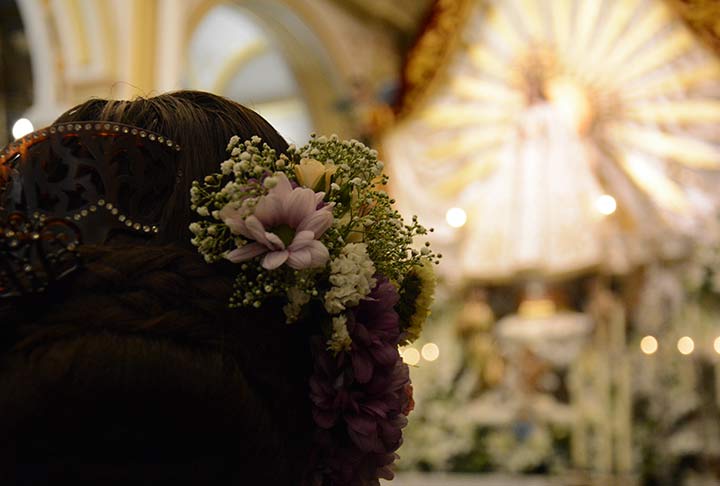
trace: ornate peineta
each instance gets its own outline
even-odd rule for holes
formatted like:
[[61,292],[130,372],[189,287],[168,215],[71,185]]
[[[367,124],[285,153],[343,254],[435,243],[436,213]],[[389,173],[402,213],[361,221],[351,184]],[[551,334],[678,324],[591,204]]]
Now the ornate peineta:
[[76,247],[79,243],[102,244],[115,232],[127,232],[151,238],[160,231],[159,222],[166,203],[182,175],[177,166],[178,144],[164,136],[136,127],[115,123],[93,121],[57,124],[30,134],[12,143],[0,153],[0,297],[9,297],[42,291],[49,283],[66,275],[80,265]]
[[85,243],[103,243],[113,231],[127,231],[151,236],[157,233],[160,219],[165,203],[174,189],[179,175],[176,161],[179,145],[163,136],[135,127],[115,123],[93,122],[80,122],[55,125],[29,135],[13,143],[0,154],[0,207],[8,212],[39,213],[71,220],[81,229]]
[[44,291],[49,284],[66,276],[78,267],[80,263],[78,248],[81,242],[81,231],[72,221],[48,217],[37,213],[29,217],[19,212],[0,215],[0,297],[20,296]]

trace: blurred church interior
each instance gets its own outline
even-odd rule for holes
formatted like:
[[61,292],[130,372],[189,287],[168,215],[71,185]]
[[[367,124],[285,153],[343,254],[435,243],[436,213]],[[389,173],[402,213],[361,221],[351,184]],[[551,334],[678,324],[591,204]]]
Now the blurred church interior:
[[412,372],[417,402],[400,455],[397,486],[620,485],[706,486],[720,484],[720,185],[720,1],[705,0],[0,0],[0,146],[46,125],[66,109],[91,97],[133,98],[179,89],[209,90],[248,105],[264,116],[291,142],[303,144],[313,132],[352,137],[377,147],[392,179],[391,191],[405,215],[416,214],[435,230],[432,243],[444,254],[438,296],[422,341],[401,351]]

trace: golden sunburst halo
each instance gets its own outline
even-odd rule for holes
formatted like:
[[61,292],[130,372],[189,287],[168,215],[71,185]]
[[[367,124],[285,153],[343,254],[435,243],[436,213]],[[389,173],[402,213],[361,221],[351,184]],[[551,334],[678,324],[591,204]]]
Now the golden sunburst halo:
[[[488,8],[475,8],[443,81],[423,105],[386,135],[383,145],[394,180],[394,194],[407,212],[418,212],[441,227],[445,209],[464,207],[470,217],[462,230],[439,231],[441,243],[450,245],[465,273],[477,278],[509,278],[525,271],[560,274],[599,265],[621,272],[651,257],[679,255],[679,243],[716,209],[719,199],[711,185],[720,169],[720,64],[665,3],[659,0],[493,0]],[[617,212],[610,217],[597,218],[596,199],[607,195],[617,202]]]

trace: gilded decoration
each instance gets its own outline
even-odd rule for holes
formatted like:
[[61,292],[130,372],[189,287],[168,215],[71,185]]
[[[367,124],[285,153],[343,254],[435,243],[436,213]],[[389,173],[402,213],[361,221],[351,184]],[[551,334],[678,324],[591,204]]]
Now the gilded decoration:
[[708,44],[720,55],[720,3],[716,0],[668,0],[688,25]]
[[410,112],[421,100],[425,99],[434,83],[451,56],[455,51],[455,46],[471,9],[476,3],[485,3],[472,0],[436,0],[415,43],[408,53],[403,71],[401,96],[396,107],[396,112],[400,118]]

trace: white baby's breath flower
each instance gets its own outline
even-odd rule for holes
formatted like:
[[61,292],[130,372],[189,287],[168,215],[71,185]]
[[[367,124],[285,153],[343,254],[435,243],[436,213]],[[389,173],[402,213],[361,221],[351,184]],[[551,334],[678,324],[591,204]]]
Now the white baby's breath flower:
[[221,170],[222,174],[226,175],[230,174],[233,170],[234,166],[234,161],[229,159],[221,163]]
[[332,318],[332,325],[333,331],[331,336],[327,343],[327,349],[333,351],[336,355],[342,351],[350,351],[352,343],[352,340],[348,332],[347,325],[347,319],[345,315],[340,315]]
[[264,187],[268,189],[270,189],[276,186],[278,182],[277,178],[273,177],[267,177],[263,182]]
[[204,207],[199,207],[197,208],[197,212],[200,216],[204,216],[205,217],[210,215],[208,208],[203,206]]
[[363,243],[349,243],[342,249],[341,254],[330,262],[331,273],[329,280],[332,286],[325,296],[324,308],[331,314],[336,314],[350,307],[358,305],[361,299],[368,295],[375,286],[376,280],[372,277],[375,273],[375,267],[367,252],[367,245]]
[[236,134],[235,136],[232,136],[229,142],[226,150],[229,151],[239,143],[239,138]]

